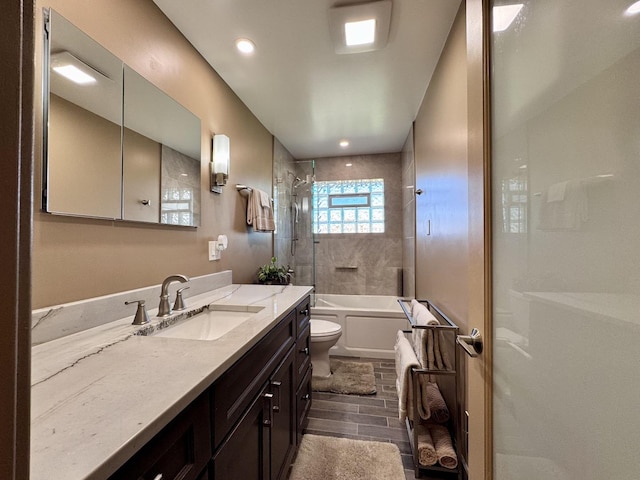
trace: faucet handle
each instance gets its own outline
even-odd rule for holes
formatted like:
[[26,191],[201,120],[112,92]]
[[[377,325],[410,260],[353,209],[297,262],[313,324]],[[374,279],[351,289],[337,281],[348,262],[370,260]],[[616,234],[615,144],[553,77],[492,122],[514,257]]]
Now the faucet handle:
[[135,300],[131,301],[124,301],[125,305],[133,304],[137,302],[138,306],[136,312],[132,325],[143,325],[149,322],[149,318],[146,311],[145,306],[145,300]]
[[176,295],[176,299],[174,303],[173,310],[184,310],[186,307],[185,303],[183,298],[182,291],[191,288],[187,286],[188,287],[183,287],[177,290]]

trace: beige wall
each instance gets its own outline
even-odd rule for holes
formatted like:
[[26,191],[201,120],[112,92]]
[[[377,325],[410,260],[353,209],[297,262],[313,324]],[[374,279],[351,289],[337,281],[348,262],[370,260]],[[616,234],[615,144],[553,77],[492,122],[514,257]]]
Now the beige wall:
[[111,218],[121,218],[121,206],[120,202],[122,169],[121,154],[121,133],[120,126],[59,96],[51,94],[49,106],[49,132],[48,155],[54,168],[49,168],[48,183],[48,211]]
[[[415,122],[416,187],[425,192],[416,199],[416,297],[433,300],[459,326],[462,334],[468,334],[473,327],[479,328],[484,338],[485,353],[474,359],[460,353],[458,396],[462,403],[459,409],[459,451],[464,457],[469,480],[491,478],[491,404],[489,399],[491,391],[491,359],[490,316],[486,314],[488,301],[488,280],[486,226],[485,171],[484,117],[483,10],[482,0],[466,0],[461,6]],[[467,424],[468,435],[462,432]],[[468,412],[468,421],[462,412]]]
[[412,126],[406,140],[401,152],[402,172],[402,196],[403,218],[403,257],[402,261],[403,269],[402,296],[410,298],[415,298],[415,240],[416,222],[415,207],[416,203],[415,184],[416,180],[415,171],[414,146],[414,131]]
[[416,198],[416,296],[423,299],[430,299],[440,307],[457,323],[466,323],[467,315],[468,253],[468,182],[467,159],[467,81],[464,9],[457,16],[415,121],[415,146],[416,188],[423,189],[423,194]]
[[[166,275],[178,272],[193,276],[232,268],[235,282],[251,282],[258,266],[268,261],[272,251],[272,234],[249,233],[245,224],[246,200],[235,191],[234,184],[241,183],[270,191],[272,183],[272,136],[151,1],[99,0],[87,4],[77,0],[53,0],[36,4],[36,72],[41,70],[42,54],[41,26],[43,6],[50,6],[200,118],[202,127],[202,222],[198,230],[53,216],[40,212],[40,174],[36,174],[33,255],[33,308],[46,306],[159,283]],[[211,136],[214,132],[227,134],[231,140],[231,163],[229,183],[221,196],[208,192],[208,170]],[[218,262],[208,262],[207,241],[225,233],[229,238],[229,247]],[[41,169],[42,108],[36,100],[36,172]],[[35,91],[38,99],[41,85],[37,77]]]

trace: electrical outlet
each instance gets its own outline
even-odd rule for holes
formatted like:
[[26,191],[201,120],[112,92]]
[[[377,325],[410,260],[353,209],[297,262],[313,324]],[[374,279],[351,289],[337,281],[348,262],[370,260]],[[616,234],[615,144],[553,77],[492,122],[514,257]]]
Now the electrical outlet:
[[220,252],[217,247],[219,242],[215,241],[209,241],[208,244],[209,253],[208,255],[209,261],[213,261],[218,260],[221,258]]

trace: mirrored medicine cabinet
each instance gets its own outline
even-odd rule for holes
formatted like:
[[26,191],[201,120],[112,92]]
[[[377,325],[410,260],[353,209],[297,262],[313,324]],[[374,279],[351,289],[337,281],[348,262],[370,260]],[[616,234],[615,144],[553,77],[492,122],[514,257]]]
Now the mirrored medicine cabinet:
[[200,225],[200,173],[201,127],[199,118],[152,84],[55,11],[47,9],[44,13],[44,137],[42,209],[53,214],[194,227]]

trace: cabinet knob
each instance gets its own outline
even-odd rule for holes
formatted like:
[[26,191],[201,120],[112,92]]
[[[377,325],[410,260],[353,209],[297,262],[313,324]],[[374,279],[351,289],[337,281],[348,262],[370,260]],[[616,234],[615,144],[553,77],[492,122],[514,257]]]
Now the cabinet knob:
[[300,310],[299,314],[306,316],[309,314],[309,309],[307,308],[303,310]]
[[302,349],[301,348],[300,353],[304,353],[305,355],[309,355],[309,349],[310,348],[306,347]]
[[310,398],[310,394],[306,393],[308,394],[305,394],[302,398],[303,400],[308,401],[309,401],[311,397]]
[[162,480],[163,478],[163,474],[159,474],[155,476],[153,480]]

